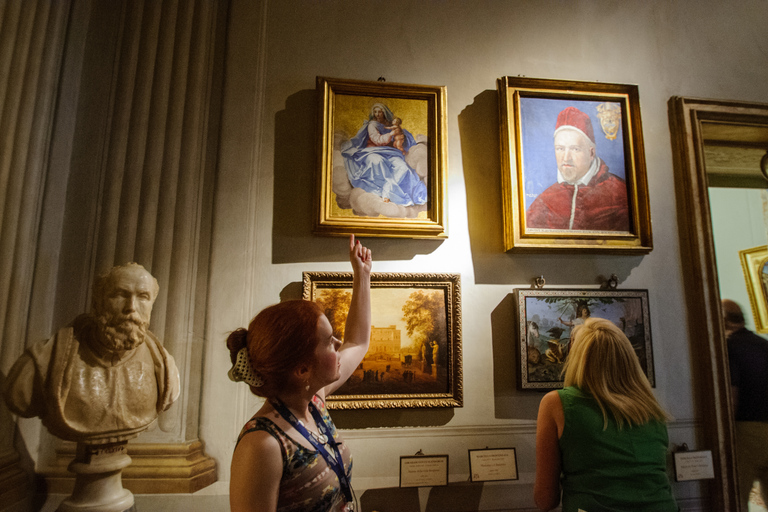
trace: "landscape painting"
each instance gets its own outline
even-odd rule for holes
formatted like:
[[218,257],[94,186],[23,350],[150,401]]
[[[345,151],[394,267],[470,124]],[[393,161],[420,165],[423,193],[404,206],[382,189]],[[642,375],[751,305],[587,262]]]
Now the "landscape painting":
[[[348,381],[327,399],[328,408],[343,409],[408,407],[456,407],[462,405],[460,295],[459,276],[455,274],[401,274],[373,273],[371,277],[372,331],[368,353]],[[318,273],[304,272],[304,298],[319,303],[332,325],[336,337],[342,341],[352,292],[352,273]]]
[[610,320],[622,330],[632,344],[641,366],[651,385],[655,387],[647,290],[602,291],[588,290],[536,290],[516,290],[516,300],[519,325],[519,347],[520,377],[518,381],[522,389],[554,389],[563,387],[562,371],[569,353],[574,329],[588,318],[593,316]]

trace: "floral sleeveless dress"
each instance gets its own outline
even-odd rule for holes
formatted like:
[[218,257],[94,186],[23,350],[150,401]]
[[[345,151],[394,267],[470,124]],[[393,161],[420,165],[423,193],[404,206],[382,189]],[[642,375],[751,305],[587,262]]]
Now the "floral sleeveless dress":
[[[267,417],[254,417],[246,423],[238,437],[238,442],[247,434],[254,431],[265,431],[274,437],[280,445],[283,462],[283,472],[279,492],[277,512],[342,512],[347,510],[346,505],[337,476],[318,452],[307,448],[299,444]],[[339,450],[343,460],[346,473],[350,474],[352,463],[351,455],[348,446],[342,442],[322,400],[316,395],[311,402],[320,412],[325,424],[331,432],[335,441],[340,443]]]

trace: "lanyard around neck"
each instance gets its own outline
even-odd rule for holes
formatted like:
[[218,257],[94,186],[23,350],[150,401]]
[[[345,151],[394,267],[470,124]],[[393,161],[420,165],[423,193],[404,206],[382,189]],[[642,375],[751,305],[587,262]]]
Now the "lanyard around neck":
[[352,503],[353,500],[350,480],[344,468],[343,460],[338,447],[340,443],[334,442],[332,434],[319,412],[311,401],[309,405],[310,411],[317,426],[321,434],[325,435],[334,452],[332,455],[326,447],[315,439],[315,438],[287,407],[279,399],[275,399],[272,403],[274,409],[304,437],[321,455],[329,466],[337,476],[340,484],[342,494],[348,503]]

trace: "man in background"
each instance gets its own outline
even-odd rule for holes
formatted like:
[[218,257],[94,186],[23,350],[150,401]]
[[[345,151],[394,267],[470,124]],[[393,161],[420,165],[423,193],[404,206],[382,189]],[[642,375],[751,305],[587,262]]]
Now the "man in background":
[[749,495],[755,480],[759,481],[763,502],[766,502],[766,490],[768,490],[768,341],[745,328],[745,321],[741,308],[733,300],[723,299],[722,306],[725,332],[727,339],[728,352],[735,417],[735,431],[737,454],[737,463],[742,510],[748,510]]

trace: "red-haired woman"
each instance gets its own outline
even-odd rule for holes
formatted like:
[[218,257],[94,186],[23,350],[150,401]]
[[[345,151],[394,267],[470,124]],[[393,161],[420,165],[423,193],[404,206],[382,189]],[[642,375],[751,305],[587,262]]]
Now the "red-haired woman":
[[230,503],[232,512],[344,511],[353,510],[353,500],[350,482],[351,457],[348,447],[339,437],[325,407],[324,398],[344,383],[358,366],[367,351],[371,333],[370,290],[371,252],[350,236],[350,258],[353,269],[353,291],[343,343],[334,337],[330,322],[318,305],[312,302],[299,300],[283,302],[264,309],[251,322],[247,331],[241,327],[226,339],[233,364],[229,374],[232,380],[246,382],[253,393],[268,399],[241,431],[231,464]]

